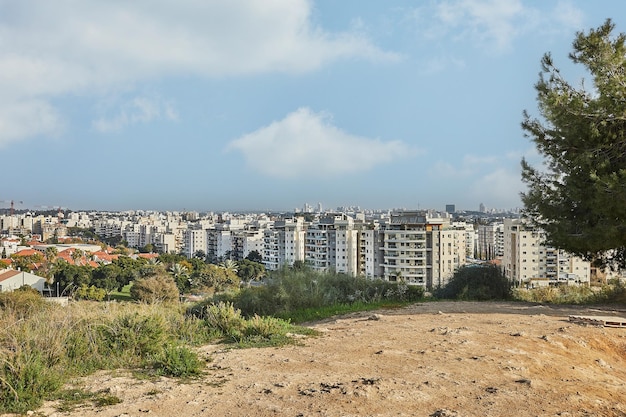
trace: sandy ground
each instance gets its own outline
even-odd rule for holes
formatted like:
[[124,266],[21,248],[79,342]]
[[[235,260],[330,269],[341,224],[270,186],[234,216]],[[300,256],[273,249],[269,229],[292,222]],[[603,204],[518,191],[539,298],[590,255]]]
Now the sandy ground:
[[204,346],[200,353],[207,359],[206,374],[200,379],[184,384],[165,378],[154,381],[137,380],[122,372],[100,373],[82,380],[83,387],[94,391],[106,390],[123,400],[120,404],[98,408],[86,406],[67,413],[58,412],[50,402],[34,414],[49,416],[249,416],[599,416],[626,416],[626,328],[613,328],[576,324],[568,320],[569,315],[626,316],[626,308],[572,308],[513,303],[437,302],[419,304],[406,308],[348,315],[309,325],[321,332],[320,336],[303,339],[301,345],[262,349],[228,350],[219,345]]

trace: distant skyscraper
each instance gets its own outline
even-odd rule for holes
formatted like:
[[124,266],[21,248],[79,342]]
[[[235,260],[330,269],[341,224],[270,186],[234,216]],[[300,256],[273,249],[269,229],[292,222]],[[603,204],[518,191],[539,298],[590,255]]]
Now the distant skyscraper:
[[322,213],[323,211],[323,207],[321,202],[318,202],[318,213]]
[[452,214],[456,212],[454,204],[447,204],[445,208],[446,212]]
[[482,203],[480,203],[479,208],[479,212],[484,213],[485,211],[485,205]]

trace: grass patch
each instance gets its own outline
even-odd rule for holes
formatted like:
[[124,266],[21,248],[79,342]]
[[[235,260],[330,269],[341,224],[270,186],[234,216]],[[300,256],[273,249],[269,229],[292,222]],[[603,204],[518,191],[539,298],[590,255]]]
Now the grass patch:
[[103,390],[96,392],[92,392],[77,388],[71,388],[59,392],[53,397],[51,399],[60,401],[56,407],[57,411],[66,413],[74,411],[78,408],[91,404],[97,407],[103,407],[117,404],[123,402],[120,398],[114,395],[111,395],[109,390]]
[[[44,398],[51,398],[71,378],[87,375],[97,370],[126,368],[135,369],[160,369],[163,374],[185,378],[201,366],[195,352],[186,346],[219,339],[209,330],[206,321],[187,315],[181,305],[149,305],[133,303],[104,303],[81,301],[65,306],[35,301],[21,304],[23,294],[9,293],[2,298],[4,308],[0,309],[0,413],[20,413],[35,409],[42,404]],[[87,399],[95,404],[109,405],[117,400],[107,393],[100,393],[96,399]],[[74,391],[65,393],[66,407],[72,407],[70,399],[75,397],[77,402],[85,400],[80,393]],[[179,350],[167,350],[172,346],[180,346]]]
[[110,293],[109,298],[110,300],[119,301],[132,301],[132,298],[130,294],[130,288],[132,285],[132,283],[123,287],[121,291],[115,291]]
[[289,321],[296,324],[317,321],[339,315],[349,314],[354,312],[369,311],[381,309],[390,309],[401,308],[411,304],[413,302],[391,301],[379,301],[377,302],[358,302],[347,304],[340,304],[311,308],[306,308],[278,314],[278,317]]

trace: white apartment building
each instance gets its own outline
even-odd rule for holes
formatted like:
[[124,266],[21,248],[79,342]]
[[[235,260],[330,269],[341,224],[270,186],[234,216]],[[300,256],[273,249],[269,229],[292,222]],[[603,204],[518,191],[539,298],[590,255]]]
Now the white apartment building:
[[504,255],[504,224],[500,222],[487,225],[478,225],[478,239],[476,244],[478,257],[479,259],[488,260],[499,258]]
[[378,224],[374,224],[370,227],[363,228],[359,233],[359,251],[358,255],[359,265],[359,275],[368,278],[377,278],[383,276],[383,265],[384,261],[382,248],[384,235]]
[[474,229],[474,225],[466,222],[453,222],[451,226],[455,229],[465,231],[465,239],[466,247],[465,251],[467,257],[474,257],[474,255],[477,251],[478,232]]
[[305,260],[310,267],[317,271],[333,271],[355,276],[359,273],[357,256],[359,244],[358,231],[354,226],[354,219],[344,214],[330,214],[319,219],[310,225],[306,231]]
[[506,277],[516,285],[533,287],[563,284],[567,285],[580,284],[588,284],[590,280],[590,263],[556,248],[545,245],[545,232],[533,228],[520,219],[504,219],[504,254],[502,264]]
[[383,242],[383,278],[390,281],[401,279],[412,285],[419,285],[429,288],[445,285],[452,276],[455,270],[466,263],[466,247],[465,230],[457,230],[450,227],[449,218],[443,218],[429,217],[425,211],[407,211],[392,214],[390,224],[384,229]]
[[183,232],[183,253],[189,258],[193,257],[196,252],[201,251],[206,254],[207,246],[207,234],[205,230],[199,229],[188,229]]
[[267,270],[276,270],[285,265],[290,266],[296,261],[305,261],[305,230],[304,219],[300,217],[290,219],[286,219],[274,222],[273,228],[264,230],[264,244],[262,254],[264,263]]
[[231,237],[232,241],[232,259],[237,260],[245,259],[252,251],[257,251],[262,257],[264,249],[264,234],[263,230],[243,230],[234,232]]

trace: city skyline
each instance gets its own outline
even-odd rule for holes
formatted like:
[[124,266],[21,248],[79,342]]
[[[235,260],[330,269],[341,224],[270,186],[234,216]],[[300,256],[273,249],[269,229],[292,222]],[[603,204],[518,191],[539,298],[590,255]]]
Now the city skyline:
[[2,31],[0,77],[0,151],[4,183],[0,190],[0,208],[7,208],[9,201],[20,202],[15,208],[62,207],[74,210],[241,211],[289,211],[308,203],[325,207],[360,206],[375,210],[395,207],[443,209],[449,203],[461,210],[478,210],[479,204],[505,209],[521,207],[520,159],[524,157],[536,164],[540,158],[520,128],[523,110],[539,117],[534,93],[543,54],[549,51],[566,78],[577,86],[585,75],[567,57],[576,32],[597,27],[612,17],[617,33],[626,31],[626,3],[610,0],[593,3],[580,0],[549,2],[535,1],[457,0],[415,3],[399,0],[385,2],[281,0],[259,3],[251,0],[198,2],[84,2],[27,0],[0,5]]

